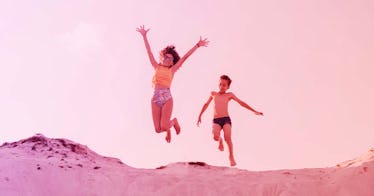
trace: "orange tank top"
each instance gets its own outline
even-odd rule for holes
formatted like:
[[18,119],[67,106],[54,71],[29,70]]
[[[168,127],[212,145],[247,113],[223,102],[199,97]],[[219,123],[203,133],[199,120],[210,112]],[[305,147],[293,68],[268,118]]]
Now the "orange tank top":
[[155,70],[155,75],[154,73],[153,79],[152,81],[154,86],[156,85],[160,85],[168,87],[172,86],[171,85],[171,83],[173,78],[173,74],[170,68],[162,66],[158,66]]

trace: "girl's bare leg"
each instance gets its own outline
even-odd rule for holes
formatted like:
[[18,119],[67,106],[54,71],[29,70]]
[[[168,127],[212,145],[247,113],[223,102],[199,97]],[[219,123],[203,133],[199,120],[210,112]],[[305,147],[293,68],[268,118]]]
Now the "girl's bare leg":
[[179,124],[177,118],[173,118],[170,122],[170,127],[172,127],[173,126],[176,131],[177,136],[179,134],[181,129]]
[[170,126],[170,120],[172,112],[173,106],[173,99],[169,99],[163,106],[161,110],[161,118],[160,122],[161,130],[163,130],[167,133],[165,138],[168,143],[170,143],[171,139]]
[[154,126],[156,132],[159,133],[163,132],[164,130],[161,129],[161,109],[157,104],[152,101],[151,103],[152,111],[152,115]]

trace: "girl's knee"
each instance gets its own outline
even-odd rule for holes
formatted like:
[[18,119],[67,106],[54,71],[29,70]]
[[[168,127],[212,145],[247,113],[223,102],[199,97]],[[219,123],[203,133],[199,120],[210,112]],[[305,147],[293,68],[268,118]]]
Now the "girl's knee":
[[168,130],[170,127],[169,126],[165,126],[161,125],[161,132],[164,131]]
[[154,129],[155,127],[155,132],[158,133],[162,132],[162,130],[160,126],[155,126]]

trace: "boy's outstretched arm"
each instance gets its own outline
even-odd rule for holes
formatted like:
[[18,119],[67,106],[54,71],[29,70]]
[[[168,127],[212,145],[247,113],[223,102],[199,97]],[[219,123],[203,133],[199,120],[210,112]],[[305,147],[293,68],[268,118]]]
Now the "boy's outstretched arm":
[[192,55],[193,52],[198,48],[202,46],[207,47],[207,46],[209,42],[207,39],[208,38],[202,39],[201,36],[199,42],[192,47],[183,57],[181,57],[179,61],[173,66],[172,65],[172,69],[175,71],[178,70],[189,56]]
[[197,123],[197,125],[198,127],[201,122],[201,117],[204,112],[207,108],[212,100],[212,96],[210,96],[208,100],[203,106],[199,115]]
[[257,115],[263,115],[263,113],[261,112],[256,111],[256,110],[251,107],[246,103],[238,98],[232,93],[232,99],[239,103],[241,106],[247,108],[247,109],[252,111],[253,112]]
[[151,63],[153,67],[156,67],[157,65],[157,63],[155,59],[151,50],[151,48],[147,38],[147,34],[150,29],[145,29],[144,25],[141,26],[136,29],[141,35],[142,35],[143,39],[147,52],[148,55]]

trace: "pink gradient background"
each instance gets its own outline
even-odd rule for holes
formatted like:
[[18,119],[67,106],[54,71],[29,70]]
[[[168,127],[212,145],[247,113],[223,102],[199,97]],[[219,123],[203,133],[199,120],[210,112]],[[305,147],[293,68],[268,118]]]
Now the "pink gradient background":
[[[211,105],[204,115],[202,127],[196,127],[197,117],[210,92],[217,89],[218,76],[228,74],[233,80],[231,91],[257,110],[264,112],[265,116],[257,116],[233,101],[230,105],[230,112],[233,122],[233,134],[234,150],[239,168],[256,170],[331,166],[365,152],[374,145],[374,124],[372,112],[374,108],[374,2],[369,0],[363,1],[279,1],[273,0],[259,1],[147,1],[143,0],[131,1],[16,1],[0,2],[0,142],[13,141],[27,137],[39,132],[49,137],[64,137],[86,145],[98,153],[119,158],[130,166],[150,168],[177,161],[202,161],[216,165],[228,165],[228,152],[219,152],[211,134]],[[182,135],[172,138],[172,144],[165,143],[163,135],[154,133],[151,115],[150,100],[153,91],[151,83],[153,72],[141,36],[135,29],[142,24],[151,29],[148,35],[153,52],[157,58],[158,51],[168,44],[175,44],[181,56],[198,41],[200,35],[211,40],[209,47],[197,50],[176,74],[172,88],[174,100],[174,116],[178,117],[182,127]]]

